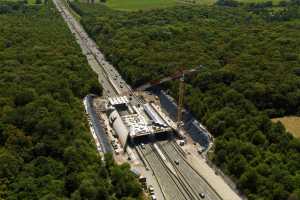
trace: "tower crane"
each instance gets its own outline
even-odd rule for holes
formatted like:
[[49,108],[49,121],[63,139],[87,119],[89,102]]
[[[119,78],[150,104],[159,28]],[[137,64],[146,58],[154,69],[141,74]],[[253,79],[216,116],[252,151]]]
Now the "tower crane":
[[203,66],[201,64],[200,66],[192,69],[183,70],[179,70],[175,72],[175,73],[171,75],[158,80],[154,80],[144,84],[140,86],[135,89],[137,91],[143,91],[148,89],[152,87],[163,83],[172,80],[179,79],[179,87],[178,100],[177,119],[177,126],[179,130],[182,126],[182,111],[184,102],[185,86],[185,76],[192,74],[199,71]]

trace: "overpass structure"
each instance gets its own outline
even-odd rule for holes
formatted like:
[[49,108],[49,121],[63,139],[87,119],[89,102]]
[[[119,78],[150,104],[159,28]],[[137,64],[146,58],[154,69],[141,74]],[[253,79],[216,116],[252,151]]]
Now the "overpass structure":
[[163,113],[157,110],[153,102],[144,102],[140,104],[135,104],[135,101],[132,101],[132,97],[128,98],[127,96],[120,96],[116,97],[109,97],[106,106],[106,111],[109,118],[109,122],[115,131],[118,135],[122,146],[126,149],[128,139],[133,139],[135,138],[149,135],[162,134],[172,131],[172,128],[168,125],[171,120],[170,118],[164,117]]

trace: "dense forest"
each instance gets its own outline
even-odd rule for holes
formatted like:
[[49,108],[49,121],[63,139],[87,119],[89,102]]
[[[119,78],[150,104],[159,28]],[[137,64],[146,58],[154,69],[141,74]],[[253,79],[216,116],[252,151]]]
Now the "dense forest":
[[15,200],[48,200],[69,199],[76,200],[85,199],[94,200],[98,199],[107,200],[121,199],[126,200],[141,199],[141,188],[129,170],[129,165],[117,166],[110,155],[106,155],[106,163],[102,162],[97,152],[92,138],[89,131],[81,99],[88,93],[102,93],[98,83],[96,75],[91,71],[74,38],[52,3],[49,0],[47,4],[30,6],[24,3],[0,2],[0,139],[0,199]]
[[[82,16],[81,21],[85,28],[96,41],[107,57],[118,69],[127,81],[135,87],[146,81],[159,78],[172,73],[181,68],[191,68],[203,65],[203,71],[187,79],[186,105],[211,132],[216,137],[215,144],[215,150],[211,158],[223,171],[235,180],[240,190],[251,200],[300,200],[300,140],[293,137],[284,128],[280,123],[272,123],[270,118],[288,115],[300,115],[300,7],[299,1],[287,1],[275,6],[271,3],[257,4],[243,4],[228,0],[217,1],[215,6],[180,6],[164,9],[159,9],[147,11],[127,12],[112,10],[103,5],[97,4],[93,5],[73,2],[71,6]],[[164,86],[175,96],[179,83],[175,81]]]

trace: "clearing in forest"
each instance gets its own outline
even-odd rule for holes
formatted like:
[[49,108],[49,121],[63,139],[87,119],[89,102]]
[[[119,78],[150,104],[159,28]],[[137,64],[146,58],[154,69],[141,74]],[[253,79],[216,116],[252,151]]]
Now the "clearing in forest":
[[295,136],[296,137],[300,138],[300,117],[294,116],[285,116],[287,117],[277,118],[272,119],[273,122],[277,122],[279,121],[284,125],[288,132],[289,132]]

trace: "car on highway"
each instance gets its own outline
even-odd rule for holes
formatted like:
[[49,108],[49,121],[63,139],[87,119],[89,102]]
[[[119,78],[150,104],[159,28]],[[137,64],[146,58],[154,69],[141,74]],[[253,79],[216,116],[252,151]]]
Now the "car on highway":
[[179,165],[179,160],[174,160],[174,163],[177,165]]
[[204,148],[200,146],[201,147],[197,148],[197,152],[200,154],[202,154],[203,153],[205,149]]
[[200,195],[199,196],[203,199],[205,198],[205,194],[202,192],[198,194]]
[[150,194],[150,195],[154,195],[154,187],[151,185],[149,185],[148,190]]
[[118,149],[118,145],[116,141],[117,140],[112,140],[111,143],[114,150]]
[[180,146],[184,146],[185,142],[184,140],[180,140],[179,143]]
[[119,155],[120,153],[120,149],[115,149],[114,151],[116,155]]

